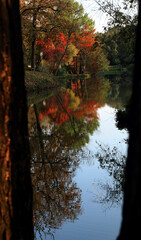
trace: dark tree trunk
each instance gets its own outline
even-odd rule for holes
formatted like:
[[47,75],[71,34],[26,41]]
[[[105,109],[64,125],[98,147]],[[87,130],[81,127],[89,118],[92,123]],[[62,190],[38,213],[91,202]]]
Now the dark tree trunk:
[[30,156],[27,123],[27,115],[26,96],[24,82],[23,60],[22,49],[21,28],[19,10],[19,0],[0,0],[0,239],[25,240],[34,238],[32,218],[32,191],[30,173]]
[[36,40],[34,36],[32,37],[34,38],[32,42],[31,55],[31,68],[34,72],[35,68],[35,42]]
[[[35,60],[36,62],[35,57],[35,50],[36,36],[36,24],[37,10],[35,9],[33,13],[32,26],[33,29],[31,30],[33,31],[32,35],[32,39],[31,54],[31,69],[34,70],[35,70]],[[33,0],[33,9],[35,6],[35,0]]]
[[128,155],[126,167],[126,180],[124,194],[123,218],[120,234],[117,240],[136,239],[140,238],[141,214],[141,202],[140,197],[141,191],[140,193],[141,185],[141,3],[139,0],[139,12],[137,32],[136,48],[135,57],[135,67],[133,83],[133,91],[131,103],[130,121],[129,123],[130,127],[129,132],[130,133]]

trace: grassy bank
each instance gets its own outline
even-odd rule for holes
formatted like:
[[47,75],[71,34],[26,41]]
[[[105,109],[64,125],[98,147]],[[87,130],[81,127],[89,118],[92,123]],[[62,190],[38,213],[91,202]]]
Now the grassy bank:
[[123,67],[120,65],[111,65],[113,66],[109,66],[109,70],[107,71],[102,72],[103,75],[120,75],[124,73],[127,73],[127,68]]
[[120,65],[114,65],[110,66],[108,71],[101,72],[103,73],[101,74],[105,76],[110,75],[124,75],[122,74],[127,75],[132,75],[133,73],[134,66],[135,65],[131,64],[129,65],[125,67],[124,67]]
[[53,88],[57,86],[57,84],[53,79],[53,78],[46,73],[33,71],[26,71],[25,74],[25,84],[27,91],[34,91],[46,89]]
[[46,89],[55,88],[64,85],[66,85],[67,81],[73,79],[87,79],[91,77],[91,75],[90,74],[70,75],[66,74],[62,76],[50,76],[46,73],[42,72],[30,71],[26,71],[25,74],[25,83],[27,91],[38,91]]
[[56,76],[55,79],[59,81],[61,81],[61,79],[69,80],[82,79],[86,79],[91,78],[91,74],[66,74],[62,76]]

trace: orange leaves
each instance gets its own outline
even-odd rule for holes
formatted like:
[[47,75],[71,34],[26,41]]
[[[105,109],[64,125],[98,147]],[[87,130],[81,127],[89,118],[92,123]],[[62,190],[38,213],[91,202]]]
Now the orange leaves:
[[[49,60],[53,60],[54,62],[54,64],[58,61],[65,51],[68,39],[68,36],[61,32],[57,33],[54,30],[52,34],[50,37],[46,35],[46,37],[42,40],[38,40],[37,38],[37,45],[39,45],[42,47],[44,55],[44,59]],[[69,41],[69,44],[73,44],[80,52],[83,49],[87,51],[89,51],[97,41],[95,39],[96,34],[95,33],[95,29],[92,31],[91,32],[88,25],[84,25],[86,26],[82,29],[81,33],[77,33],[77,32],[71,34]],[[67,53],[63,60],[65,61],[67,58]]]
[[96,34],[95,33],[95,29],[92,31],[90,31],[88,26],[86,26],[82,29],[84,30],[79,34],[72,34],[72,42],[76,44],[77,48],[81,49],[80,50],[84,48],[84,49],[88,50],[93,47],[94,43],[96,42],[95,38]]
[[58,40],[63,46],[67,44],[67,37],[65,36],[66,35],[60,32],[57,37]]
[[54,34],[50,37],[46,36],[43,40],[38,40],[37,38],[37,45],[41,46],[43,50],[44,58],[44,59],[48,60],[52,60],[57,61],[61,54],[65,51],[65,47],[67,43],[67,37],[62,33],[57,33],[59,34]]

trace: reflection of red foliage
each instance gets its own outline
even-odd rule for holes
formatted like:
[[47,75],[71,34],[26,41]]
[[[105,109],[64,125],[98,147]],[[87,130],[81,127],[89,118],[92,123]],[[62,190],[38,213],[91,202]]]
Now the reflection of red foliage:
[[50,99],[46,101],[46,103],[45,110],[41,112],[40,112],[39,116],[40,120],[44,119],[42,118],[47,116],[51,119],[58,125],[60,125],[68,120],[69,118],[68,114],[70,113],[70,109],[68,108],[67,108],[69,101],[69,96],[67,92],[61,96],[61,102],[63,106],[66,110],[66,112],[64,112],[64,111],[58,100],[56,96],[51,97]]
[[97,109],[99,108],[96,103],[95,101],[90,101],[86,103],[81,103],[80,107],[74,112],[74,115],[77,116],[75,117],[79,119],[83,117],[83,116],[87,117],[88,120],[91,120],[92,118],[96,118],[98,119],[97,113]]
[[[41,111],[39,115],[41,121],[44,117],[46,117],[47,116],[58,125],[62,125],[64,122],[68,121],[69,117],[75,116],[78,119],[82,119],[80,118],[86,117],[89,122],[90,123],[91,123],[93,118],[97,118],[98,119],[97,113],[97,109],[101,106],[98,106],[96,101],[92,100],[87,100],[87,102],[83,102],[82,100],[79,106],[75,111],[70,111],[72,110],[68,107],[69,103],[69,94],[66,92],[62,94],[60,99],[63,106],[63,108],[61,105],[58,100],[58,97],[54,96],[47,100],[46,103],[45,109]],[[65,112],[64,110],[65,107]]]
[[72,81],[71,82],[71,89],[75,92],[78,90],[76,89],[81,89],[81,87],[80,80],[74,81],[76,80]]

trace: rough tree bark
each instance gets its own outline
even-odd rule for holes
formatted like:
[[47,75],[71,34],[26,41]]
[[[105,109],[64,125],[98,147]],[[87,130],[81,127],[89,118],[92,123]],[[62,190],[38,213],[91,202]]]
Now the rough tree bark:
[[25,240],[34,238],[32,218],[32,191],[30,173],[30,156],[27,125],[27,115],[26,96],[24,84],[24,77],[23,62],[22,49],[21,28],[19,10],[19,0],[0,0],[0,239]]
[[[31,56],[31,69],[35,71],[35,50],[36,36],[36,32],[35,34],[36,30],[36,24],[37,10],[35,9],[33,13],[32,26],[33,30],[31,31],[33,31],[32,36],[32,41]],[[35,7],[35,0],[33,2],[33,7]]]
[[141,44],[141,1],[139,1],[139,13],[138,17],[137,38],[136,43],[135,62],[135,66],[133,84],[133,92],[131,102],[131,106],[129,124],[129,135],[130,133],[129,140],[129,145],[125,177],[126,181],[125,185],[124,196],[123,217],[121,229],[118,240],[135,239],[139,239],[141,234],[140,230],[141,218],[141,204],[140,197],[141,191],[140,193],[141,185]]

